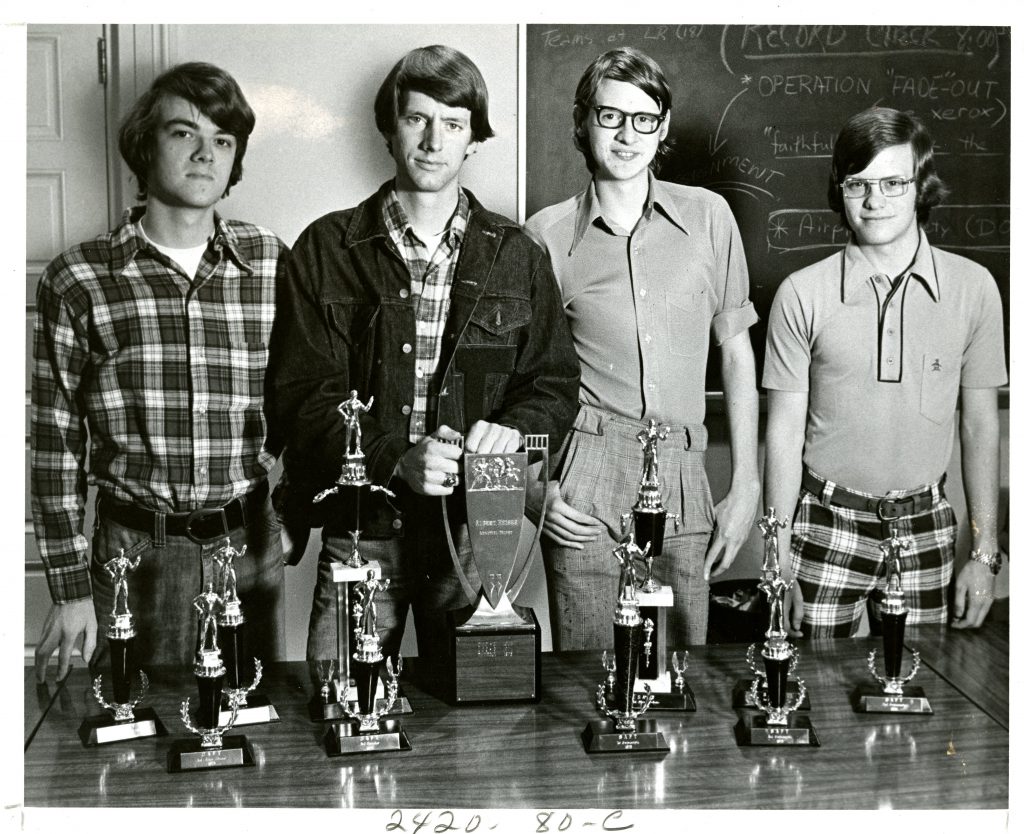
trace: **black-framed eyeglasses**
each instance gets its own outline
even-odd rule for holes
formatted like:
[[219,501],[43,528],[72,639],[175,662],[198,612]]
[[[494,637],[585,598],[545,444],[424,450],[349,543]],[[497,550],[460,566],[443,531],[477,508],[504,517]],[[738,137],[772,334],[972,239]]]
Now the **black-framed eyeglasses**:
[[631,120],[632,128],[639,134],[651,134],[657,131],[665,118],[665,114],[659,114],[644,112],[627,113],[617,108],[599,105],[590,105],[591,109],[595,112],[598,126],[608,129],[620,129],[628,116]]
[[887,177],[877,179],[847,178],[839,185],[845,197],[856,199],[865,198],[868,194],[871,186],[875,185],[884,197],[897,197],[906,194],[909,186],[915,180],[898,177]]

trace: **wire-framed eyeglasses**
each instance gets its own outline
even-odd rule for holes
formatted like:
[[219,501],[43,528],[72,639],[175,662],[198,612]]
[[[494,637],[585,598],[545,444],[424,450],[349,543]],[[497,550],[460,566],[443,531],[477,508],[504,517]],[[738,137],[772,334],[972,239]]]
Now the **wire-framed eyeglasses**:
[[886,197],[897,197],[906,194],[909,186],[914,180],[895,176],[876,179],[852,178],[845,179],[840,185],[844,196],[853,199],[859,199],[867,196],[872,185],[876,186],[882,195]]
[[639,134],[651,134],[657,131],[665,118],[665,114],[659,114],[644,112],[627,113],[617,108],[599,105],[590,105],[591,109],[595,112],[598,126],[608,129],[620,129],[628,116],[631,120],[632,128]]

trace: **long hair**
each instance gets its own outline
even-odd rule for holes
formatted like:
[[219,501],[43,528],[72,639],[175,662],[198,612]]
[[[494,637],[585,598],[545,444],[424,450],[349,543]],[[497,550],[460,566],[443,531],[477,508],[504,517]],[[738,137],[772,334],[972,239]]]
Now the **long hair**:
[[481,73],[473,61],[460,51],[444,45],[432,45],[412,50],[400,59],[386,76],[377,93],[374,104],[375,124],[387,141],[396,132],[398,115],[409,91],[422,93],[450,107],[464,107],[471,112],[470,124],[473,142],[481,142],[495,136],[488,117],[488,91]]
[[230,74],[216,66],[201,62],[190,62],[177,65],[158,76],[147,91],[135,103],[122,122],[119,132],[119,148],[122,156],[136,177],[138,184],[138,199],[145,199],[148,191],[148,177],[154,150],[154,134],[160,115],[160,103],[164,97],[179,97],[189,102],[220,128],[233,136],[236,141],[236,152],[227,188],[222,196],[226,196],[242,176],[242,163],[255,122],[255,117],[238,84]]
[[871,107],[855,115],[847,121],[835,140],[830,175],[828,197],[829,206],[841,215],[844,225],[848,226],[841,184],[846,177],[864,170],[881,151],[891,146],[910,144],[913,153],[916,190],[915,207],[919,224],[927,222],[931,208],[941,203],[949,193],[949,189],[939,177],[935,168],[933,142],[927,129],[918,117],[910,113],[890,108]]
[[[630,47],[620,47],[601,54],[586,68],[576,88],[573,112],[574,126],[573,136],[575,147],[583,154],[589,171],[593,173],[596,167],[589,141],[587,126],[589,110],[601,82],[605,80],[620,81],[634,85],[655,101],[662,115],[671,109],[672,100],[670,87],[658,63],[640,50]],[[660,144],[650,166],[655,173],[672,148],[667,136]]]

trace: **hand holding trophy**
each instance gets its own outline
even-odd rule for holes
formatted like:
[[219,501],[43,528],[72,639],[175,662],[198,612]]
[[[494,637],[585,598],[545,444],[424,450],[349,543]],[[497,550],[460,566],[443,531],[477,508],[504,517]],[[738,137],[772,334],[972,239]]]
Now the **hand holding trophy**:
[[[128,606],[128,574],[138,568],[141,558],[129,559],[121,548],[118,556],[108,561],[104,567],[111,576],[114,588],[114,601],[111,613],[112,621],[106,633],[111,659],[111,672],[114,702],[107,702],[102,693],[102,674],[93,680],[93,694],[100,706],[113,714],[86,717],[79,729],[79,735],[85,747],[140,737],[166,734],[166,730],[154,711],[150,708],[135,709],[145,696],[148,689],[148,678],[141,669],[136,669],[135,646],[136,631],[133,616]],[[139,685],[134,698],[131,693],[132,676],[137,670]]]
[[378,580],[375,571],[370,569],[365,580],[355,584],[357,599],[352,612],[356,627],[356,649],[352,658],[352,672],[356,680],[357,702],[353,706],[346,698],[340,702],[348,720],[332,724],[324,741],[328,756],[412,749],[409,740],[398,719],[382,717],[393,709],[398,695],[398,678],[402,670],[402,659],[399,654],[394,665],[388,657],[385,666],[388,676],[385,698],[379,702],[376,697],[381,664],[384,659],[376,626],[376,594],[388,587],[390,580]]
[[868,668],[878,685],[859,685],[855,692],[855,710],[861,712],[897,712],[921,714],[932,714],[933,710],[922,688],[905,686],[917,673],[921,665],[920,653],[915,649],[911,650],[913,663],[908,675],[901,675],[907,613],[902,586],[902,550],[910,545],[910,540],[898,536],[895,523],[891,523],[891,536],[879,543],[886,566],[886,587],[880,616],[882,624],[885,675],[880,675],[876,668],[877,649],[871,649],[868,658]]
[[168,754],[168,772],[180,772],[190,770],[245,766],[253,765],[252,753],[244,736],[237,736],[225,739],[224,735],[235,725],[238,714],[238,702],[232,699],[229,719],[222,726],[220,720],[222,689],[226,671],[218,644],[218,616],[225,606],[210,580],[203,591],[193,599],[193,608],[198,614],[198,633],[197,648],[193,669],[199,692],[199,706],[194,717],[190,711],[190,699],[186,698],[181,704],[180,713],[184,727],[201,738],[175,741]]
[[797,648],[788,642],[783,615],[785,593],[791,585],[782,579],[778,553],[777,528],[786,526],[787,520],[778,520],[772,507],[759,523],[765,543],[760,588],[767,596],[770,613],[766,639],[760,652],[763,670],[755,662],[756,645],[752,644],[747,651],[747,662],[755,676],[749,685],[746,704],[756,708],[760,714],[741,717],[736,729],[740,745],[818,745],[817,737],[807,715],[795,713],[806,699],[806,688],[802,679],[796,678],[796,695],[790,694],[788,676],[790,671],[796,668],[799,656]]
[[637,546],[632,534],[612,551],[620,566],[619,592],[613,620],[614,660],[609,662],[606,652],[602,659],[606,675],[599,685],[596,694],[596,706],[607,717],[589,722],[583,733],[583,742],[588,753],[656,751],[663,752],[670,749],[653,721],[641,718],[653,700],[650,685],[645,683],[643,695],[634,692],[642,653],[650,653],[650,638],[654,623],[642,617],[637,596],[637,561],[642,564],[648,553],[650,544],[642,550]]

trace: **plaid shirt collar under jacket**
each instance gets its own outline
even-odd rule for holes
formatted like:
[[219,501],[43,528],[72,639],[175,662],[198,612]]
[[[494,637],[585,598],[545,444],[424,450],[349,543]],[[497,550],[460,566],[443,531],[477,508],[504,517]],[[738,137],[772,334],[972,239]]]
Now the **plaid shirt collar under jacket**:
[[391,237],[410,272],[411,286],[416,312],[415,374],[414,398],[409,427],[409,441],[415,443],[426,435],[429,416],[436,413],[438,380],[434,379],[439,364],[443,337],[450,301],[450,294],[462,241],[465,235],[470,213],[469,202],[465,192],[460,188],[458,204],[432,257],[425,243],[418,238],[395,192],[392,188],[385,197],[383,211],[385,224]]
[[81,526],[86,499],[85,465],[88,453],[88,479],[102,495],[166,513],[221,506],[261,484],[274,463],[274,454],[265,447],[266,427],[263,412],[263,380],[274,313],[276,272],[285,247],[275,235],[254,225],[215,217],[215,230],[193,283],[175,263],[146,242],[140,224],[145,209],[134,209],[114,231],[72,248],[55,259],[43,273],[37,296],[32,403],[32,503],[36,534],[53,598],[58,602],[89,596],[87,545]]

